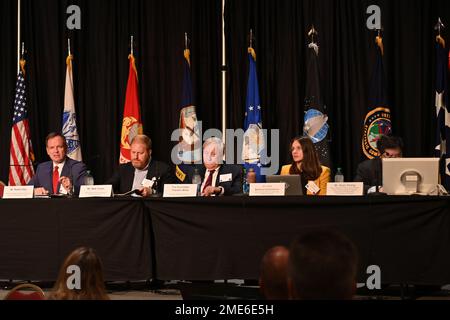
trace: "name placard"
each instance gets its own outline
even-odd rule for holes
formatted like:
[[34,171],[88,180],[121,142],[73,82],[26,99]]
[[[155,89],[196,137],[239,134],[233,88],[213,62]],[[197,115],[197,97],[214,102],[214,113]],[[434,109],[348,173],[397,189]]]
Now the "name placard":
[[327,186],[327,196],[362,196],[364,191],[363,184],[363,182],[349,182],[347,183],[344,182],[340,183],[328,183]]
[[165,184],[164,186],[163,197],[196,197],[197,195],[197,184]]
[[34,194],[34,186],[5,186],[3,192],[3,199],[32,199]]
[[107,198],[112,196],[112,185],[82,185],[80,188],[79,198],[87,198],[98,197]]
[[285,196],[285,183],[251,183],[250,185],[249,196]]

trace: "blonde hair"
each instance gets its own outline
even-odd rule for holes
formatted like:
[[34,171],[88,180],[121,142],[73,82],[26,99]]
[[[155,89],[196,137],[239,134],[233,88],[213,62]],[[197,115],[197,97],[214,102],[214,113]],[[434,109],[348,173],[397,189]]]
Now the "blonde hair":
[[145,145],[147,150],[151,150],[152,148],[152,142],[150,138],[146,135],[140,134],[142,135],[136,135],[132,140],[130,146],[134,143],[141,143]]

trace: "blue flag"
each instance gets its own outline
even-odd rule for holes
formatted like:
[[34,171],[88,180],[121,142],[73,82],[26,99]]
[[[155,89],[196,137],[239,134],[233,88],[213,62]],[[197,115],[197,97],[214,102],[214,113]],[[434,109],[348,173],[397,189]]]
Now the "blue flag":
[[248,48],[249,67],[249,71],[247,91],[244,127],[245,134],[243,143],[242,158],[244,162],[244,166],[247,171],[251,168],[253,168],[256,174],[256,178],[257,182],[265,182],[265,176],[261,176],[261,156],[262,152],[265,148],[265,141],[262,129],[261,106],[259,92],[256,64],[256,54],[253,48]]
[[179,128],[181,132],[179,139],[178,150],[178,156],[179,160],[186,164],[198,163],[201,161],[202,147],[200,137],[200,130],[197,117],[196,110],[194,103],[191,77],[190,62],[190,50],[185,48],[184,52],[183,67],[184,67],[182,99],[179,123]]
[[387,95],[386,84],[383,65],[383,59],[384,49],[381,36],[376,36],[376,61],[373,72],[369,90],[369,105],[368,112],[364,121],[362,140],[362,149],[366,157],[370,159],[381,156],[377,147],[377,142],[382,135],[388,135],[392,133],[391,116],[390,109],[387,100]]
[[437,132],[436,135],[436,143],[435,152],[436,156],[441,158],[440,167],[441,183],[448,191],[450,188],[450,118],[448,98],[448,73],[447,69],[449,58],[448,51],[443,43],[437,43],[436,46],[436,119],[437,122],[436,127]]

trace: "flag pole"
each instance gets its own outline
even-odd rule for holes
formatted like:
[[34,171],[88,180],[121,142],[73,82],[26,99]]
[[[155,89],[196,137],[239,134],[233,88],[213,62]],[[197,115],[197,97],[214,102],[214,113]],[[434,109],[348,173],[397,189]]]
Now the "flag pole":
[[445,48],[445,41],[442,37],[441,34],[441,30],[445,28],[444,24],[442,22],[440,17],[439,17],[437,22],[434,28],[438,33],[438,35],[436,37],[436,42],[438,42],[440,44]]
[[308,33],[308,35],[311,39],[311,43],[309,44],[313,44],[315,43],[314,40],[314,36],[317,35],[318,35],[318,33],[313,24],[312,24],[311,28]]
[[227,111],[226,90],[227,68],[226,63],[226,52],[225,29],[225,20],[224,22],[225,6],[226,0],[222,0],[222,13],[221,11],[222,17],[221,21],[222,37],[222,60],[221,77],[222,91],[221,89],[222,97],[222,102],[221,100],[222,108],[222,140],[225,145],[226,143],[226,115]]
[[131,35],[130,46],[130,53],[133,57],[134,55],[134,37],[135,36]]
[[21,50],[20,36],[21,34],[21,0],[17,0],[17,74],[19,74],[20,70],[20,64],[21,54],[20,56]]

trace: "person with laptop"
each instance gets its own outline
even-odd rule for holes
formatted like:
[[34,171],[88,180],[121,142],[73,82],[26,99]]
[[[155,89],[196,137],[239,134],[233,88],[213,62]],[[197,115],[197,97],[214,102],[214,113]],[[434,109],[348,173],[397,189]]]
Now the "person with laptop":
[[378,185],[379,188],[383,185],[382,176],[382,158],[401,158],[403,155],[403,142],[400,137],[388,135],[382,135],[377,142],[377,148],[381,156],[372,159],[366,160],[360,163],[357,168],[357,172],[353,182],[364,182],[364,193],[370,193],[383,190],[376,190]]
[[319,157],[313,143],[309,137],[296,137],[291,141],[290,148],[292,159],[293,160],[292,164],[283,166],[280,175],[298,175],[301,177],[303,194],[312,195],[326,195],[327,184],[330,180],[330,168],[320,165]]

